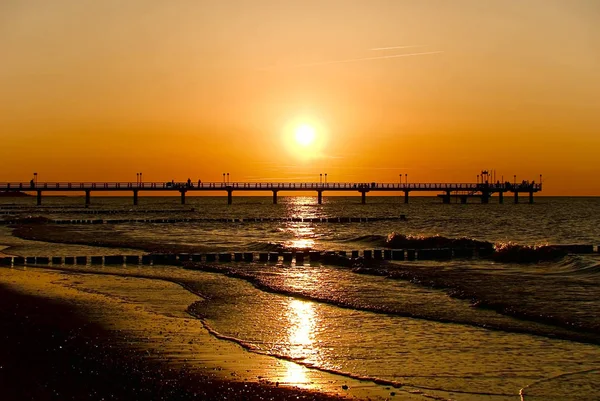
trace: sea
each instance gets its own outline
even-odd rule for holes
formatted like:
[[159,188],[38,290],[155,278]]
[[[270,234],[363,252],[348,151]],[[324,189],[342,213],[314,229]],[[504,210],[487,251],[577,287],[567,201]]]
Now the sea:
[[[93,197],[91,206],[85,207],[83,197],[47,197],[36,207],[34,197],[0,198],[0,245],[13,244],[2,252],[24,256],[92,256],[101,246],[106,255],[129,253],[182,253],[187,254],[254,253],[253,261],[202,262],[125,266],[121,269],[181,282],[203,298],[188,309],[217,337],[238,343],[251,352],[265,354],[314,369],[360,379],[395,389],[398,398],[404,391],[428,399],[485,400],[600,400],[600,197],[536,197],[534,204],[506,202],[445,204],[437,197],[412,197],[407,205],[402,197],[368,196],[366,204],[360,204],[360,197],[324,197],[321,206],[315,197],[280,197],[277,205],[268,197],[235,197],[229,206],[226,197],[187,197],[185,206],[175,197],[140,197],[138,206],[133,206],[131,197]],[[319,250],[324,257],[259,262],[259,253],[300,253]],[[410,250],[416,250],[414,260],[384,260],[373,255],[391,255],[387,250],[408,259]],[[454,249],[438,257],[427,257],[430,249]],[[36,241],[15,243],[16,236]],[[292,374],[288,381],[302,380]],[[360,258],[349,257],[357,250]],[[365,249],[372,256],[363,259]]]

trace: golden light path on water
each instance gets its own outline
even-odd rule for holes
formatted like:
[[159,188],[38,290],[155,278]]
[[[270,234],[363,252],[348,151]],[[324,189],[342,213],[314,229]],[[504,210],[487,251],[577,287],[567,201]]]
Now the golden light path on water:
[[[288,324],[288,340],[290,356],[295,359],[304,359],[314,353],[314,340],[317,324],[315,311],[312,303],[296,299],[289,299],[287,314]],[[288,364],[284,382],[295,384],[309,384],[310,381],[307,375],[307,369],[303,366],[295,364]]]
[[[292,240],[286,243],[286,247],[298,249],[311,249],[314,245],[314,239],[308,238],[300,238],[298,239]],[[307,236],[308,235],[312,234],[312,228],[310,233],[309,230],[304,230],[304,228],[302,227],[296,227],[296,231],[299,233],[302,231],[306,231]]]
[[[288,330],[287,342],[289,347],[289,355],[296,360],[314,360],[319,348],[315,346],[315,338],[319,331],[319,326],[323,322],[319,322],[313,303],[296,299],[289,299],[286,314]],[[309,223],[290,222],[285,228],[292,238],[285,242],[286,248],[303,249],[312,249],[315,244],[315,234],[314,227]],[[295,197],[290,199],[287,204],[287,216],[294,218],[310,218],[317,217],[314,207],[314,197]],[[283,382],[306,388],[314,387],[310,369],[296,363],[287,363],[286,372]],[[306,273],[298,272],[294,276],[294,281],[299,282],[303,286],[309,286],[314,285],[315,277],[309,277]]]
[[[290,299],[287,312],[288,326],[288,340],[291,357],[295,359],[304,359],[314,353],[313,345],[316,326],[316,321],[314,307],[312,303],[296,299]],[[294,238],[286,242],[286,247],[298,249],[311,249],[314,245],[314,229],[312,225],[300,223],[292,223],[286,228]],[[315,201],[309,197],[295,197],[287,204],[288,210],[288,216],[295,218],[311,218],[316,216],[310,205]],[[306,367],[296,364],[288,364],[284,381],[298,385],[308,385],[310,381]]]
[[[315,236],[314,227],[309,223],[290,223],[286,226],[285,230],[293,236],[293,239],[286,241],[284,245],[288,248],[301,249],[310,249],[314,247],[315,243]],[[314,199],[310,197],[295,197],[289,199],[287,205],[288,210],[287,213],[288,217],[305,219],[310,218],[317,217],[313,207]]]

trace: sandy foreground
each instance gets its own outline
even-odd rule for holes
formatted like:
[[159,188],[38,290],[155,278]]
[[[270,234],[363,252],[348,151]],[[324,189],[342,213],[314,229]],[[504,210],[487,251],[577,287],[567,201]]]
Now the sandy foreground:
[[152,279],[70,272],[37,268],[16,268],[0,267],[1,332],[0,355],[0,388],[3,400],[46,399],[145,399],[260,400],[399,399],[423,399],[421,395],[306,368],[295,363],[249,352],[235,343],[215,338],[203,326],[201,321],[190,316],[186,311],[187,307],[200,298],[175,283]]

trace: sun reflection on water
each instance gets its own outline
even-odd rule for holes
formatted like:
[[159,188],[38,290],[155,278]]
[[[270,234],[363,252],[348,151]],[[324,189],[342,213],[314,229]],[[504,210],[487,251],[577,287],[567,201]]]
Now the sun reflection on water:
[[317,213],[321,210],[315,207],[315,202],[314,197],[290,197],[286,199],[287,216],[291,218],[300,218],[305,219],[310,218],[321,217],[319,213]]
[[306,388],[314,386],[310,379],[308,375],[310,372],[307,368],[301,365],[291,362],[285,364],[286,372],[282,379],[284,383]]
[[[287,315],[288,321],[288,334],[289,354],[291,358],[298,360],[305,360],[314,354],[315,350],[313,346],[317,323],[316,314],[312,303],[296,299],[289,300]],[[290,383],[308,383],[307,369],[302,366],[294,364],[288,364],[286,374],[284,381]]]
[[312,303],[295,299],[290,301],[288,310],[289,328],[289,342],[291,346],[291,356],[294,358],[299,358],[304,356],[304,349],[313,343],[313,339],[315,326],[315,314]]
[[314,239],[310,238],[298,238],[289,241],[285,243],[286,248],[292,248],[298,250],[308,249],[312,249],[315,243]]
[[[318,329],[316,312],[313,303],[290,298],[286,315],[288,330],[287,337],[288,355],[296,361],[314,362],[317,352],[315,348],[315,336]],[[312,223],[295,221],[287,223],[285,229],[291,237],[285,244],[286,248],[301,249],[312,249],[315,244],[316,233]],[[287,206],[288,210],[287,215],[292,218],[310,219],[318,216],[319,209],[314,207],[314,197],[296,197],[289,199]],[[284,382],[303,387],[313,387],[310,377],[310,369],[295,363],[287,363],[285,375],[282,379]]]
[[[315,244],[315,231],[312,223],[304,222],[289,222],[286,226],[285,230],[289,233],[292,238],[286,241],[284,245],[287,248],[302,250],[312,249]],[[288,210],[287,213],[288,217],[298,219],[308,219],[318,217],[314,207],[314,200],[310,197],[297,197],[295,198],[289,198],[286,204]]]

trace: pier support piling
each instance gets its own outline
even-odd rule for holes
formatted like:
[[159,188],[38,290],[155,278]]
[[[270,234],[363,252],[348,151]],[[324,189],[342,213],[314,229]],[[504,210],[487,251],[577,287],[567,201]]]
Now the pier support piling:
[[498,193],[499,197],[499,204],[503,204],[504,202],[504,192],[501,191]]
[[519,197],[518,192],[515,191],[514,194],[514,203],[517,204],[519,203]]
[[366,191],[361,191],[361,204],[366,204]]
[[186,191],[184,190],[182,190],[180,191],[181,195],[181,204],[184,205],[185,205],[186,201]]
[[483,191],[481,197],[481,203],[483,204],[487,204],[489,203],[490,193],[486,191]]
[[451,193],[450,191],[446,191],[446,195],[443,198],[443,203],[446,204],[450,204],[451,197]]
[[407,204],[409,203],[409,191],[404,191],[405,195],[404,193],[404,203]]
[[322,204],[322,191],[321,190],[317,191],[318,193],[318,203],[319,205]]
[[38,190],[37,193],[37,204],[39,207],[42,203],[42,191]]
[[271,191],[273,192],[273,204],[277,204],[277,192],[279,192],[275,190]]
[[90,205],[91,201],[90,202],[91,196],[91,192],[90,190],[86,190],[85,193],[85,205],[88,206]]
[[138,205],[138,190],[134,190],[133,193],[133,205]]
[[227,190],[228,201],[228,205],[231,205],[232,203],[232,192],[234,192],[230,189]]
[[534,195],[533,191],[530,191],[529,194],[529,204],[533,204],[534,202]]

